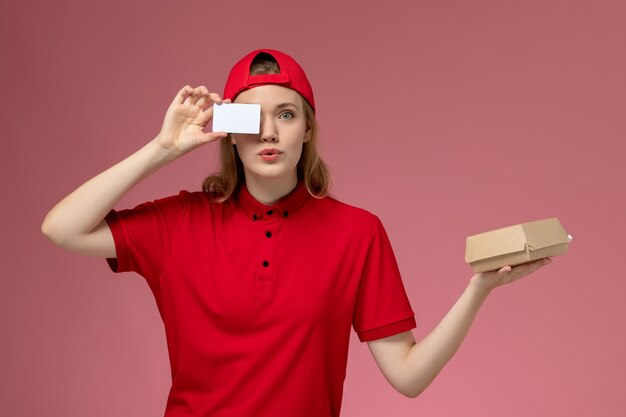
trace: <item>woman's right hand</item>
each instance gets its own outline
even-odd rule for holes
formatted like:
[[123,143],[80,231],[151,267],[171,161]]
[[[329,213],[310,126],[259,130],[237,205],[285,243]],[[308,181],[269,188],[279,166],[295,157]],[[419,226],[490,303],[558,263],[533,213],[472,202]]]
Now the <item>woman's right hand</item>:
[[210,93],[205,86],[200,86],[194,89],[187,85],[180,90],[167,110],[161,130],[155,141],[174,156],[178,157],[204,144],[227,136],[226,132],[203,132],[204,128],[213,116],[213,103],[230,103],[230,99],[222,101],[218,93]]

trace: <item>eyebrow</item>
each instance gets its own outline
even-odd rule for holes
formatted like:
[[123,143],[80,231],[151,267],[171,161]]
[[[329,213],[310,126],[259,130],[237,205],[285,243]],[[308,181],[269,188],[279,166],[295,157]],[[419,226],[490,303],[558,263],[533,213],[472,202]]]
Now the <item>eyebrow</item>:
[[293,103],[289,102],[285,102],[280,104],[279,104],[275,107],[280,108],[282,108],[290,106],[296,107],[294,108],[298,109],[298,107]]
[[[276,104],[276,108],[284,108],[290,106],[294,107],[297,110],[299,110],[298,106],[295,103],[291,102],[284,102],[277,105]],[[245,104],[259,104],[257,103],[242,103]]]

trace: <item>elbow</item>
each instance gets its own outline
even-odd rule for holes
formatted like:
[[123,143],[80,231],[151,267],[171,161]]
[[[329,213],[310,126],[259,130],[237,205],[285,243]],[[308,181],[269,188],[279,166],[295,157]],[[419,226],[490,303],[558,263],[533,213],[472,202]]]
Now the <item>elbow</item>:
[[49,238],[51,237],[52,231],[51,222],[49,218],[50,216],[50,212],[48,212],[45,217],[41,225],[41,233],[45,236]]
[[54,228],[50,223],[45,220],[44,221],[41,226],[41,233],[50,241],[54,244],[58,246],[62,245],[61,244],[61,240],[58,235],[59,234],[54,232]]
[[52,240],[52,234],[50,228],[50,226],[46,222],[44,219],[44,222],[42,224],[40,229],[42,234],[49,239]]
[[418,390],[406,390],[403,392],[401,392],[405,397],[413,399],[417,397],[422,393],[424,389],[420,389]]
[[396,387],[396,389],[399,393],[408,398],[415,398],[421,394],[424,391],[425,387],[421,386],[417,386],[409,384],[403,384],[401,385]]
[[402,394],[408,398],[415,398],[419,396],[432,383],[436,376],[437,375],[428,375],[430,376],[421,375],[420,377],[405,380],[400,391]]
[[419,391],[406,394],[404,395],[407,397],[413,399],[418,397],[423,391],[424,390],[419,390]]
[[44,226],[42,225],[41,229],[41,233],[51,242],[56,245],[59,246],[59,241],[51,231]]
[[50,234],[49,227],[45,220],[44,221],[41,226],[41,232],[44,236],[49,237],[50,237]]

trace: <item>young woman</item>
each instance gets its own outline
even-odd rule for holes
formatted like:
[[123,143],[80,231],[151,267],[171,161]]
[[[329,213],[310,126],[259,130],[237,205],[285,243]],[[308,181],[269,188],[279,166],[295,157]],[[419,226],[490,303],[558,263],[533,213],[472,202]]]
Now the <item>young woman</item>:
[[[165,411],[166,417],[185,416],[316,416],[340,416],[351,327],[368,346],[384,376],[394,388],[407,397],[415,397],[427,387],[460,346],[482,302],[493,288],[516,280],[549,263],[548,259],[473,275],[465,292],[435,330],[416,343],[411,330],[417,326],[389,239],[379,218],[367,210],[342,203],[330,195],[330,174],[315,149],[318,134],[313,93],[304,71],[291,56],[273,49],[259,49],[249,53],[232,67],[222,97],[202,86],[181,88],[167,111],[160,134],[140,150],[82,185],[49,211],[41,231],[57,245],[80,254],[105,257],[113,272],[133,271],[144,277],[155,297],[165,328],[171,368],[172,384]],[[156,170],[200,146],[220,140],[221,171],[205,179],[202,192],[182,190],[177,194],[118,211],[112,208],[127,191]],[[213,104],[232,103],[261,103],[260,134],[232,134],[202,131],[213,116]]]

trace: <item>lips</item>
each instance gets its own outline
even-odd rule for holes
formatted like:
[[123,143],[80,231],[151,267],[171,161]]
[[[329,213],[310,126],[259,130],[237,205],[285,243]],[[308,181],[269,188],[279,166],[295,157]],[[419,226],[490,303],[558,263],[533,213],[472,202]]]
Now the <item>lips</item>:
[[272,148],[268,149],[265,149],[260,152],[259,151],[259,155],[267,155],[278,154],[282,153],[282,151]]

